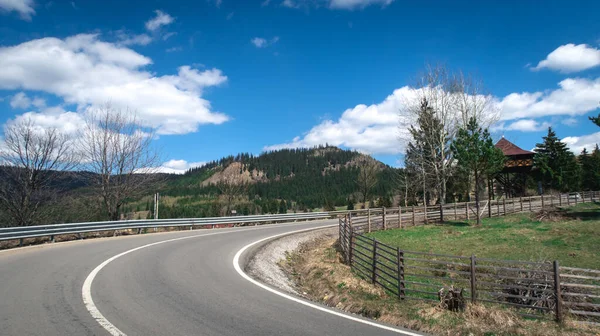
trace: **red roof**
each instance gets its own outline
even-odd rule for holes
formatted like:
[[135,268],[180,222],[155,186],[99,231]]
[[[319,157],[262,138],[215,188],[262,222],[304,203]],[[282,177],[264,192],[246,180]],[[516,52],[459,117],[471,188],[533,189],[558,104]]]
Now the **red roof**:
[[506,156],[527,155],[531,155],[535,154],[534,152],[530,151],[524,150],[502,137],[495,145],[495,147],[500,148],[504,154]]

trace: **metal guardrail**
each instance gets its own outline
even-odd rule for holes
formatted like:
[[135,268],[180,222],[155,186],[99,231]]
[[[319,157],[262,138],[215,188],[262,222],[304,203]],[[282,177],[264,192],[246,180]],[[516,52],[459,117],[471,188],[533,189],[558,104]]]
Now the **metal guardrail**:
[[331,218],[339,214],[344,214],[348,211],[335,211],[331,212],[298,213],[288,214],[259,215],[247,216],[221,217],[174,219],[142,220],[130,220],[97,222],[75,223],[16,227],[0,228],[0,241],[42,237],[50,236],[52,240],[55,235],[74,234],[118,230],[171,227],[210,226],[228,224],[245,224],[288,221],[324,219]]

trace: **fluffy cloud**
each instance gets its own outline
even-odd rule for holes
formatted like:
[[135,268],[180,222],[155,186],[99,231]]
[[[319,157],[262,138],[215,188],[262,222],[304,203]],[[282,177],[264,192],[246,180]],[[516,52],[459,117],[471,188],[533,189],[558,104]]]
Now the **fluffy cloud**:
[[[319,7],[323,6],[331,9],[350,10],[364,8],[371,5],[379,5],[384,7],[390,4],[396,0],[284,0],[281,4],[286,7],[293,8],[298,8]],[[265,0],[262,4],[263,6],[268,5],[269,1]]]
[[532,118],[555,115],[582,115],[597,109],[600,95],[600,79],[568,78],[558,83],[559,88],[553,91],[539,92],[534,92],[512,93],[503,98],[500,102],[503,120],[508,120],[524,118]]
[[24,121],[31,121],[34,126],[41,129],[55,128],[65,135],[75,135],[85,127],[85,121],[79,113],[69,111],[65,111],[62,107],[52,107],[50,108],[44,109],[40,112],[27,112],[18,116],[14,119],[7,122],[7,124]]
[[160,167],[156,168],[156,172],[175,174],[181,174],[185,173],[188,169],[198,167],[204,166],[207,162],[188,162],[184,160],[171,160],[162,164]]
[[588,151],[592,151],[596,145],[596,144],[600,144],[600,131],[589,135],[567,137],[561,140],[568,145],[572,152],[579,154],[585,147]]
[[22,19],[27,21],[31,21],[31,16],[36,14],[34,8],[33,10],[34,0],[0,0],[0,13],[3,12],[9,13],[13,11],[18,12]]
[[365,152],[384,154],[394,154],[401,153],[404,149],[404,145],[397,139],[402,135],[406,135],[410,122],[406,121],[400,125],[399,112],[406,97],[414,96],[414,91],[407,86],[396,90],[382,102],[378,104],[368,105],[360,104],[351,109],[347,109],[337,121],[331,120],[326,120],[314,127],[302,137],[296,137],[291,142],[282,144],[264,147],[264,150],[274,150],[284,148],[309,147],[327,143],[331,145],[342,146]]
[[551,124],[547,122],[541,122],[531,119],[521,119],[507,125],[504,123],[499,124],[492,127],[492,131],[500,131],[502,130],[511,131],[532,132],[541,131],[551,126]]
[[155,10],[155,12],[156,16],[145,23],[145,27],[150,31],[155,31],[162,27],[163,26],[171,24],[174,20],[174,18],[168,14],[163,12],[159,10]]
[[20,92],[16,94],[11,98],[10,104],[12,108],[19,108],[24,109],[28,108],[31,104],[31,101],[24,92]]
[[573,44],[567,44],[557,48],[548,55],[545,60],[540,61],[537,66],[531,69],[535,71],[546,68],[562,72],[563,73],[569,73],[581,71],[600,65],[600,50],[584,44],[577,45]]
[[[302,136],[294,138],[291,142],[264,147],[264,150],[273,150],[283,148],[308,147],[326,143],[376,154],[396,154],[404,152],[404,144],[397,139],[405,137],[411,120],[399,120],[399,113],[405,102],[415,98],[415,90],[405,87],[396,90],[381,103],[368,106],[361,104],[344,112],[338,120],[325,120],[314,127]],[[559,84],[559,88],[553,91],[513,93],[503,98],[495,98],[494,102],[501,112],[501,121],[492,127],[493,131],[509,130],[527,132],[543,130],[551,125],[547,122],[540,122],[534,118],[558,115],[576,116],[586,114],[597,109],[600,95],[600,78],[595,80],[576,78],[563,79]]]
[[255,47],[260,48],[264,48],[274,44],[278,42],[279,41],[279,37],[277,35],[269,40],[260,37],[256,37],[252,39],[251,38],[251,43],[255,45]]
[[139,45],[144,46],[149,44],[152,42],[152,38],[149,35],[145,34],[128,34],[122,31],[117,32],[117,34],[119,40],[119,44],[127,46],[130,45]]
[[100,41],[97,35],[83,34],[64,39],[50,38],[37,39],[14,46],[0,48],[0,89],[17,90],[17,89],[43,91],[60,97],[68,104],[76,104],[79,112],[110,102],[114,108],[129,108],[136,111],[146,126],[156,128],[158,134],[183,134],[196,131],[199,124],[219,124],[229,120],[226,115],[211,111],[210,103],[201,97],[204,88],[220,84],[228,79],[217,69],[201,71],[187,66],[180,67],[177,75],[156,76],[142,68],[152,63],[151,59],[124,47]]

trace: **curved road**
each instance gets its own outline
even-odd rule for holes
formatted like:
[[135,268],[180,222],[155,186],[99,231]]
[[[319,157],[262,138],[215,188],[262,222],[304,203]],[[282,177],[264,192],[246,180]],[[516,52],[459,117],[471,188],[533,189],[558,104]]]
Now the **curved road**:
[[[98,271],[91,285],[90,294],[97,309],[114,327],[124,335],[386,335],[398,335],[400,331],[359,322],[342,317],[340,313],[331,314],[275,294],[242,277],[235,269],[233,260],[237,252],[249,244],[271,236],[299,230],[320,227],[337,223],[330,221],[294,223],[224,229],[185,231],[68,242],[0,251],[0,335],[112,335],[92,315],[84,302],[85,293],[83,289],[87,276],[101,264],[118,254],[138,248],[111,261]],[[260,244],[256,244],[241,254],[240,263],[242,267],[249,256]],[[403,335],[416,335],[408,332]]]

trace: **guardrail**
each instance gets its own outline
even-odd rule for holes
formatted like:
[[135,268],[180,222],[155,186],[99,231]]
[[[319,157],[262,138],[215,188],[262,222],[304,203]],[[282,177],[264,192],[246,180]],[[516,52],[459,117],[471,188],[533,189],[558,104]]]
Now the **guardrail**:
[[60,235],[123,230],[140,230],[148,228],[171,227],[185,227],[225,225],[245,224],[305,220],[325,219],[334,217],[338,214],[345,214],[347,211],[335,211],[331,212],[298,213],[288,214],[259,215],[247,216],[219,217],[176,219],[140,220],[130,220],[80,223],[59,224],[17,227],[0,228],[0,241],[11,240],[19,240],[22,246],[22,240],[27,238],[50,237],[51,241],[54,241],[54,236]]

